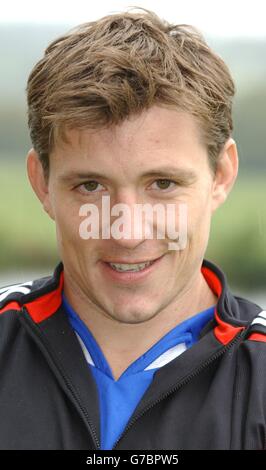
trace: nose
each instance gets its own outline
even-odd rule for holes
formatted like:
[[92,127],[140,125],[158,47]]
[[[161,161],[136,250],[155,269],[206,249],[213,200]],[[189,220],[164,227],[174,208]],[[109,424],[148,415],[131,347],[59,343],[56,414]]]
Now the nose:
[[134,250],[146,239],[149,232],[149,228],[145,228],[144,219],[140,212],[141,202],[138,197],[138,195],[133,191],[125,190],[119,192],[113,202],[111,209],[111,237],[114,243],[119,247]]

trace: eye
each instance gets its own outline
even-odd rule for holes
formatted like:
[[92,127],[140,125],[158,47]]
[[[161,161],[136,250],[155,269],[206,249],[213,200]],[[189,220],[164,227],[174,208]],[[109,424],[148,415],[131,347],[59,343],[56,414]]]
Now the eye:
[[78,187],[82,193],[87,193],[85,194],[91,193],[95,193],[100,191],[103,189],[105,189],[103,185],[94,180],[90,180],[92,181],[88,181],[78,186]]
[[169,179],[157,179],[153,184],[153,185],[156,184],[157,186],[157,188],[151,188],[154,189],[158,189],[162,191],[168,190],[171,186],[172,184],[172,189],[177,186],[177,184],[176,182]]

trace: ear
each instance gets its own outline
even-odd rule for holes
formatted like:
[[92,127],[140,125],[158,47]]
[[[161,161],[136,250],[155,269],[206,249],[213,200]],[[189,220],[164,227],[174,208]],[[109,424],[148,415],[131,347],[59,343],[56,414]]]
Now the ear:
[[238,171],[238,156],[237,147],[235,141],[230,137],[226,142],[218,158],[217,167],[213,182],[212,203],[212,212],[214,212],[219,206],[223,204],[231,190],[234,184],[237,177]]
[[52,207],[50,197],[48,182],[45,178],[43,168],[37,153],[33,148],[28,152],[27,159],[27,169],[28,177],[30,181],[32,187],[35,193],[42,204],[44,209],[54,221],[54,216]]

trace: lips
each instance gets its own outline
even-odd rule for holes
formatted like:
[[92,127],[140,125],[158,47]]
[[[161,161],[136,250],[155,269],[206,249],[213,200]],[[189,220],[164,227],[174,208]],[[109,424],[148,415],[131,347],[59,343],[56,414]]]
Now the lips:
[[121,259],[106,259],[102,261],[106,263],[121,264],[140,264],[144,263],[153,262],[163,256],[164,255],[160,255],[160,256],[155,257],[145,260],[141,259],[137,260],[132,260],[120,258]]
[[155,261],[148,261],[150,262],[136,263],[108,263],[115,271],[122,272],[133,272],[140,271],[144,269],[148,266],[152,264]]
[[100,263],[104,276],[111,280],[121,283],[132,283],[143,280],[148,276],[151,275],[158,266],[162,259],[163,259],[164,255],[159,256],[161,257],[151,260],[147,260],[148,265],[142,269],[134,270],[120,270],[114,269],[111,265],[111,263],[115,265],[119,265],[124,264],[128,265],[133,264],[143,264],[141,263],[131,263],[127,260],[123,262],[121,260],[115,262],[107,261],[103,261]]

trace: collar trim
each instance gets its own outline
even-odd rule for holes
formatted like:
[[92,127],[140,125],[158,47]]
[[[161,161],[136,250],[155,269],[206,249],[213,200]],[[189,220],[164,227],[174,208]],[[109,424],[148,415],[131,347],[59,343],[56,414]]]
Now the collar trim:
[[[217,340],[224,345],[225,345],[232,341],[239,332],[246,328],[243,326],[238,327],[226,322],[220,318],[217,306],[215,309],[215,319],[218,325],[214,329],[214,334]],[[204,277],[210,288],[218,298],[218,302],[225,289],[225,286],[215,273],[209,268],[205,266],[202,266],[201,270]]]
[[59,308],[62,302],[62,293],[64,281],[64,274],[63,269],[59,275],[59,283],[57,280],[57,285],[56,289],[51,292],[47,293],[40,297],[38,297],[31,301],[27,302],[23,305],[27,310],[35,323],[39,323],[45,320],[54,314]]

